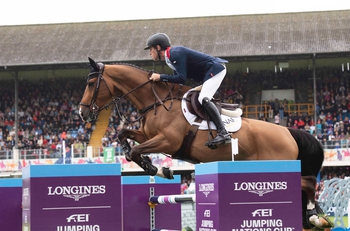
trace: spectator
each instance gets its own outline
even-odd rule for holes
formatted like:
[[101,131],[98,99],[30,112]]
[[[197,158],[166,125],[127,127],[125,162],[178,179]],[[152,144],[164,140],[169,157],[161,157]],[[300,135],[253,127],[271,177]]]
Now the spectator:
[[271,120],[274,116],[274,113],[275,105],[274,101],[272,99],[268,101],[269,108],[268,115],[269,113],[269,117]]
[[280,115],[278,112],[275,116],[275,124],[278,125],[280,124]]
[[286,105],[285,104],[286,98],[285,101],[281,101],[279,105],[279,110],[280,120],[283,120],[284,118],[284,112]]
[[300,117],[297,123],[298,129],[304,129],[305,125],[305,123],[302,117]]

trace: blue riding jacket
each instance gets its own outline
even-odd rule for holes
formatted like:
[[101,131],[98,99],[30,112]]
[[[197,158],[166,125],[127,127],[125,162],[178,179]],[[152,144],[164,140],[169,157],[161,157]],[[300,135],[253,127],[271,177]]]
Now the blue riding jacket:
[[168,47],[165,52],[166,60],[167,65],[173,70],[173,75],[163,74],[160,75],[160,81],[167,82],[175,83],[184,84],[187,78],[193,79],[198,82],[204,82],[213,76],[224,70],[223,63],[228,63],[228,61],[220,58],[211,56],[191,49],[186,47],[180,46],[176,46],[172,47]]

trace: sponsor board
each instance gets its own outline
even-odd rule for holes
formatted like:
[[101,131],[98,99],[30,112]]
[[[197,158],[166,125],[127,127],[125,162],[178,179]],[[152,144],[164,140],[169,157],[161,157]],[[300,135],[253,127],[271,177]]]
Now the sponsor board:
[[[196,192],[197,230],[202,231],[217,231],[221,230],[238,231],[290,231],[302,229],[301,208],[300,162],[272,161],[270,162],[241,161],[237,162],[222,162],[203,164],[196,166]],[[265,167],[260,167],[257,165],[265,165]]]
[[0,196],[1,200],[0,205],[0,230],[9,231],[16,231],[21,230],[22,208],[22,180],[18,178],[14,179],[0,179]]
[[121,187],[120,164],[97,164],[95,165],[76,165],[30,166],[23,178],[23,213],[22,220],[23,230],[68,231],[87,231],[114,230],[118,227],[121,227]]

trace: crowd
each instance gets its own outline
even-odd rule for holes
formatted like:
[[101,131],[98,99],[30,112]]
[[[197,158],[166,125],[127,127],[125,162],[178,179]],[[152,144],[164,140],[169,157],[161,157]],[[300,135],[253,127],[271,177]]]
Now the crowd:
[[[25,80],[20,81],[18,89],[18,149],[42,149],[49,150],[48,155],[58,152],[62,147],[62,140],[67,141],[67,145],[74,144],[81,149],[82,143],[88,141],[92,130],[82,122],[78,114],[78,107],[81,96],[81,89],[84,85],[84,81],[77,79],[73,81],[69,81],[61,79],[52,79],[50,80],[43,80],[36,82]],[[15,117],[15,106],[14,85],[13,81],[2,81],[0,95],[0,150],[11,150],[15,143],[15,129],[14,125]]]
[[[65,140],[68,146],[74,145],[75,153],[83,152],[84,146],[88,144],[91,134],[94,128],[94,123],[86,123],[81,120],[78,113],[79,103],[85,87],[85,78],[68,79],[68,78],[60,79],[28,80],[19,80],[18,93],[18,148],[24,150],[44,149],[46,155],[57,155],[62,147],[62,141]],[[287,113],[283,110],[289,102],[285,99],[274,99],[266,103],[274,109],[270,111],[272,118],[278,117],[280,121],[286,120],[286,126],[302,129],[314,135],[327,148],[347,146],[350,142],[350,90],[349,73],[334,69],[320,68],[317,71],[317,120],[306,114]],[[272,89],[272,86],[278,86],[279,89],[295,87],[299,84],[313,84],[308,80],[312,75],[311,70],[285,70],[278,75],[273,71],[266,71],[243,73],[228,73],[215,97],[223,99],[227,102],[243,105],[251,85],[260,85],[261,89]],[[1,80],[0,95],[0,159],[2,150],[11,150],[15,143],[15,132],[14,128],[15,112],[14,80]],[[130,121],[135,121],[139,117],[136,109],[129,101],[121,100],[118,106],[120,114],[114,109],[109,119],[109,125],[104,136],[101,141],[101,147],[113,146],[121,152],[120,145],[117,140],[118,131],[123,127],[136,129],[140,126],[138,122],[131,122],[121,123],[120,113]],[[187,85],[196,85],[190,81]],[[232,93],[237,93],[233,98]]]
[[[61,152],[64,140],[66,146],[73,146],[75,154],[82,156],[86,146],[88,143],[95,126],[94,122],[90,123],[86,123],[82,121],[79,115],[79,105],[85,86],[85,79],[81,78],[76,78],[72,79],[55,79],[35,81],[27,80],[20,80],[18,88],[18,147],[22,155],[37,157],[38,149],[40,154],[47,155],[46,157],[57,157]],[[15,145],[15,108],[14,81],[10,80],[2,80],[0,90],[0,159],[5,159],[10,158],[9,153]],[[114,109],[109,119],[109,125],[105,135],[101,141],[101,147],[113,146],[120,149],[120,145],[116,140],[118,132],[121,128],[121,121],[116,110]],[[128,121],[135,121],[137,114],[136,108],[128,101],[124,99],[119,102],[118,107],[121,115],[125,116]],[[124,126],[128,128],[138,129],[139,122],[133,123],[125,123]]]
[[[307,131],[313,135],[322,143],[325,148],[331,148],[350,147],[350,141],[350,83],[349,79],[350,75],[348,71],[343,72],[335,69],[320,68],[317,73],[316,114],[316,122],[313,115],[311,116],[306,113],[301,113],[297,114],[296,112],[287,113],[288,104],[292,102],[286,99],[273,99],[263,102],[261,107],[262,111],[260,120],[271,121],[272,118],[274,123],[278,124],[282,121],[285,121],[285,126]],[[304,70],[303,72],[298,72],[298,74],[303,73],[304,80],[299,79],[301,85],[306,84],[312,85],[311,81],[308,82],[307,78],[311,78],[311,72],[309,72],[309,77]],[[295,82],[296,78],[291,78],[291,83]],[[290,74],[285,75],[290,76]]]
[[349,146],[350,142],[350,125],[349,121],[350,115],[350,83],[348,79],[349,75],[347,72],[340,72],[335,70],[332,72],[328,71],[320,79],[317,83],[316,106],[316,123],[312,117],[306,114],[301,114],[297,115],[294,113],[287,116],[287,126],[304,130],[312,134],[322,143],[325,148],[344,148]]

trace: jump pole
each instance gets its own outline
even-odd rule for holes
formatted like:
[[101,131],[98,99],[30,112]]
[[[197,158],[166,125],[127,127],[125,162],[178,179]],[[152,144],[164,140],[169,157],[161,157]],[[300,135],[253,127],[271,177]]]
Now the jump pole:
[[[191,203],[195,203],[195,194],[186,194],[174,195],[170,195],[154,196],[152,192],[149,193],[151,193],[148,204],[149,204],[150,208],[150,215],[151,223],[155,223],[151,221],[155,221],[155,214],[154,210],[156,205],[161,204],[161,205],[168,204],[172,204]],[[179,230],[159,229],[153,229],[150,231],[179,231]]]
[[151,196],[149,199],[149,201],[151,205],[154,204],[154,205],[161,204],[175,204],[189,202],[195,202],[195,194],[182,194],[178,195],[171,195],[155,196]]

